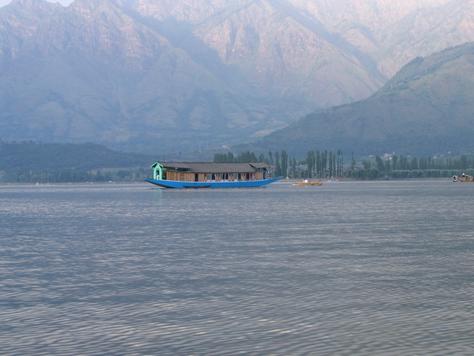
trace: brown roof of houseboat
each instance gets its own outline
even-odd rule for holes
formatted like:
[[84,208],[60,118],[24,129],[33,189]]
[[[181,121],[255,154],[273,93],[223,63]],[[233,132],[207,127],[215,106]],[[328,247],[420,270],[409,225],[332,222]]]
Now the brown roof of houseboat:
[[213,163],[181,162],[170,162],[168,163],[163,163],[163,166],[168,169],[190,172],[199,173],[254,173],[259,169],[270,168],[269,164],[261,163]]

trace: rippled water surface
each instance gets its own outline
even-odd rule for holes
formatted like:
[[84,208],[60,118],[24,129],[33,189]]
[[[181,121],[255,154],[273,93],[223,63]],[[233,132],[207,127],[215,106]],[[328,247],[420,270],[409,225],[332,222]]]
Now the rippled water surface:
[[321,187],[296,188],[282,183],[265,189],[243,190],[166,191],[153,189],[144,184],[113,185],[0,186],[0,354],[257,354],[430,354],[474,354],[474,185],[453,184],[447,181],[329,183]]

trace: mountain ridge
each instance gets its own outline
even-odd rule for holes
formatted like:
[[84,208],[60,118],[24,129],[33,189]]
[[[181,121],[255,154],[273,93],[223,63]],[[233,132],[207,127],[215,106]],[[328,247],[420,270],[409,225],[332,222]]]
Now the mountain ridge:
[[431,154],[474,151],[474,144],[471,139],[474,132],[472,125],[474,118],[474,44],[473,42],[447,49],[426,58],[418,58],[410,62],[383,87],[371,97],[362,101],[319,111],[307,116],[295,123],[264,138],[255,145],[261,149],[273,149],[278,146],[295,153],[300,153],[315,147],[333,149],[342,149],[346,152],[355,152],[359,154],[379,154],[395,152],[405,154]]

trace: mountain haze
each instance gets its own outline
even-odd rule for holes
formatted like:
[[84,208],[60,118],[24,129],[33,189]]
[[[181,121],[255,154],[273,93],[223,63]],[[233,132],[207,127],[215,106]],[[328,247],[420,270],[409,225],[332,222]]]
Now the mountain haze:
[[400,72],[381,89],[371,97],[362,101],[316,112],[295,123],[289,127],[276,132],[261,140],[257,146],[261,149],[269,149],[283,147],[295,153],[301,153],[311,148],[320,148],[341,149],[359,154],[370,154],[392,152],[407,154],[432,154],[452,152],[474,152],[474,62],[474,42],[440,52],[425,58],[417,58],[404,67]]
[[11,4],[0,9],[0,138],[7,140],[33,140],[71,142],[101,142],[115,147],[172,152],[198,150],[246,141],[283,127],[311,111],[363,99],[373,94],[404,64],[416,57],[474,39],[473,1],[423,0],[368,0],[355,2],[348,0],[155,0],[77,0],[67,7],[38,0],[14,0]]

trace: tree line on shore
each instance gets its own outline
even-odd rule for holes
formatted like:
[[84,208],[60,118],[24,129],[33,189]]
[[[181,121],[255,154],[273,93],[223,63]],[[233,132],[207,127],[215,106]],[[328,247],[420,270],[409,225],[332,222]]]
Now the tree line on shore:
[[32,169],[20,168],[3,171],[0,170],[0,182],[17,183],[49,183],[90,182],[132,182],[141,181],[150,174],[149,169],[139,168],[107,169],[109,168],[89,170],[72,168],[50,169]]
[[431,178],[449,177],[463,172],[467,174],[474,174],[474,155],[468,155],[450,156],[440,155],[424,157],[419,157],[404,155],[386,154],[382,156],[369,156],[356,160],[353,154],[347,163],[341,150],[314,150],[308,151],[304,159],[289,156],[286,150],[257,155],[249,151],[236,154],[230,153],[217,153],[214,157],[214,163],[235,163],[264,162],[273,166],[273,172],[275,176],[281,176],[295,179],[302,178],[312,178],[323,179],[344,178],[368,180],[380,179]]

